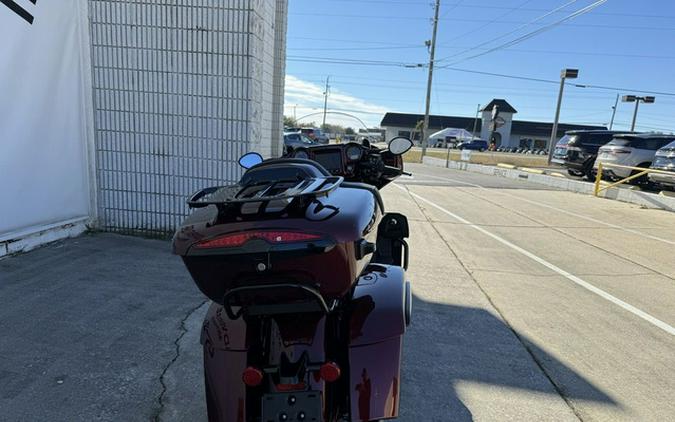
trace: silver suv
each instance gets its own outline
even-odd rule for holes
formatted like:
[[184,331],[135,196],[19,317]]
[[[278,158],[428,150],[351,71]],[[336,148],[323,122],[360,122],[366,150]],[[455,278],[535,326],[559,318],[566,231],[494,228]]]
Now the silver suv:
[[654,173],[649,175],[649,179],[654,183],[671,187],[671,188],[675,188],[675,140],[657,151],[653,162],[651,168],[664,171],[670,172],[671,174]]
[[[671,135],[647,134],[625,134],[615,135],[612,141],[600,148],[594,165],[594,169],[598,169],[598,163],[609,164],[614,164],[626,166],[646,168],[650,167],[655,156],[656,151],[675,140],[675,136]],[[603,167],[603,173],[607,178],[616,180],[625,178],[638,172],[637,170],[609,167]],[[649,178],[645,177],[635,182],[647,182]]]

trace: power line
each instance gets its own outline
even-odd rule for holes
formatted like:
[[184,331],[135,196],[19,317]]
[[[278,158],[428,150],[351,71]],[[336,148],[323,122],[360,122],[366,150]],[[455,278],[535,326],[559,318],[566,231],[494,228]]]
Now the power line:
[[287,56],[287,61],[296,61],[312,63],[344,64],[357,65],[382,66],[405,67],[424,67],[424,65],[415,63],[410,63],[390,61],[369,60],[353,59],[330,58],[309,56],[298,56],[291,55]]
[[504,13],[491,20],[487,23],[467,32],[453,38],[446,42],[451,42],[464,37],[464,36],[472,34],[481,30],[493,24],[498,21],[502,18],[510,14],[519,9],[523,6],[531,2],[533,0],[526,0],[526,1]]
[[[503,6],[498,6],[486,4],[482,5],[478,4],[455,4],[448,4],[445,6],[455,6],[458,8],[466,8],[486,10],[517,10],[529,12],[545,12],[549,9],[537,8],[522,8],[518,6],[513,7]],[[377,4],[385,4],[389,5],[394,4],[417,4],[421,6],[428,4],[428,1],[417,2],[413,1],[376,0],[332,0],[333,2],[340,3],[357,3],[362,4],[366,3]],[[597,15],[608,16],[620,16],[634,18],[668,19],[675,20],[675,15],[657,15],[647,14],[627,13],[605,12],[598,12]]]
[[[599,57],[615,57],[638,58],[661,59],[675,59],[675,56],[642,54],[619,53],[558,50],[517,49],[509,48],[508,51],[512,52],[530,54],[545,54],[558,55],[562,54],[577,55],[583,55]],[[386,42],[364,41],[360,40],[330,39],[306,37],[288,37],[290,39],[352,43],[359,44],[379,44],[392,46],[383,49],[409,49],[424,48],[424,45],[404,44]],[[286,50],[338,51],[343,50],[345,51],[358,50],[362,48],[352,47],[337,48],[323,47],[311,48],[299,47],[297,48],[289,48]],[[445,49],[468,50],[487,50],[490,48],[477,48],[465,46],[456,46],[452,47],[444,47]],[[447,43],[451,42],[453,39],[443,41],[443,44],[438,43],[436,47],[440,47]],[[363,48],[363,50],[367,50],[371,48]],[[373,50],[381,48],[372,48]],[[440,59],[435,62],[440,62]]]
[[441,58],[438,62],[444,61],[453,57],[464,54],[464,53],[486,45],[517,32],[524,28],[541,20],[562,9],[567,6],[576,2],[578,0],[572,0],[557,8],[550,11],[543,15],[539,16],[532,20],[518,27],[517,28],[499,36],[483,42],[473,47],[464,50],[459,53]]
[[334,48],[328,48],[324,47],[314,48],[309,48],[305,47],[299,48],[288,48],[289,51],[293,50],[310,51],[355,51],[378,50],[389,50],[412,49],[421,49],[426,47],[422,45],[411,46],[409,45],[407,46],[400,46],[378,47],[356,47]]
[[[401,43],[390,42],[380,41],[366,41],[362,39],[357,40],[349,39],[340,39],[326,38],[304,37],[288,37],[288,39],[306,40],[323,41],[347,43],[362,44],[390,45],[401,45]],[[412,46],[413,44],[407,44]]]
[[[356,60],[324,57],[304,56],[288,56],[288,61],[294,61],[310,63],[322,63],[352,65],[401,67],[411,68],[425,68],[425,64],[415,63],[393,62],[365,60]],[[439,66],[438,69],[488,76],[512,79],[551,84],[559,84],[559,80],[553,80],[547,79],[490,72],[459,68],[447,66]],[[566,83],[566,85],[582,88],[609,90],[613,91],[645,93],[668,96],[675,96],[673,92],[656,91],[633,88],[604,86],[603,85],[572,83]]]
[[587,13],[605,3],[608,0],[599,0],[583,8],[578,10],[567,16],[534,31],[532,31],[505,43],[501,44],[486,51],[467,57],[461,59],[450,64],[452,65],[488,54],[495,51],[515,45],[551,29],[565,22]]

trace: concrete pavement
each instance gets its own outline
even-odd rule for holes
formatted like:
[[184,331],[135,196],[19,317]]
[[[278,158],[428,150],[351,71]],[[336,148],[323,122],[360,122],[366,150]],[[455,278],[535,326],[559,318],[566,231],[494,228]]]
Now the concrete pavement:
[[[549,189],[531,183],[411,164],[413,176],[383,190],[387,210],[407,213],[411,223],[411,263],[409,272],[414,294],[413,324],[405,338],[400,420],[407,421],[672,420],[675,413],[675,337],[644,318],[571,280],[574,276],[670,327],[675,325],[675,271],[671,256],[675,242],[675,214]],[[205,420],[199,331],[206,304],[179,260],[170,254],[168,242],[97,233],[65,241],[22,255],[0,260],[0,407],[3,420],[149,420],[186,421]]]
[[[574,412],[583,420],[672,420],[675,408],[670,398],[675,392],[675,337],[670,329],[675,325],[675,291],[672,255],[675,238],[675,214],[554,190],[520,189],[529,183],[514,181],[509,190],[489,188],[494,178],[461,172],[417,166],[408,166],[415,175],[407,187],[410,198],[425,216],[426,224],[434,227],[447,245],[447,250],[458,259],[508,326],[513,329]],[[664,328],[571,281],[540,262],[472,227],[471,223],[517,247],[533,253],[539,258],[664,324]],[[438,186],[444,177],[451,187]],[[438,208],[446,210],[463,220],[459,220]],[[394,198],[399,198],[398,192],[390,192]],[[435,183],[425,187],[425,180]]]

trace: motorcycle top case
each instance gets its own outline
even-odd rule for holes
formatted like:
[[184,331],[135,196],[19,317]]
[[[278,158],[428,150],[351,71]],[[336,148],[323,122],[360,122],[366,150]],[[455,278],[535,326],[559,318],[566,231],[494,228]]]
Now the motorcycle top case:
[[[376,234],[376,228],[382,214],[381,202],[376,192],[364,185],[337,186],[325,195],[260,201],[250,201],[222,206],[211,204],[195,210],[182,224],[173,238],[174,253],[181,256],[192,277],[202,292],[212,300],[222,304],[224,295],[233,288],[285,283],[310,287],[326,299],[335,299],[348,292],[369,260]],[[221,189],[241,189],[240,185]],[[268,292],[275,295],[280,292]]]

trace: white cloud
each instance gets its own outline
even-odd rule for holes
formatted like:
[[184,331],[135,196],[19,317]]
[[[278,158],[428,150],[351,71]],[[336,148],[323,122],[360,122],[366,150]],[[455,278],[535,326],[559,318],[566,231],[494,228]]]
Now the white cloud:
[[[384,114],[389,110],[383,106],[368,102],[335,89],[331,88],[328,100],[328,110],[326,122],[346,126],[350,126],[357,129],[363,126],[358,121],[348,116],[331,113],[331,111],[351,114],[357,117],[370,127],[378,126]],[[285,86],[284,115],[291,116],[295,115],[299,118],[312,113],[319,113],[301,120],[301,122],[309,122],[313,121],[319,124],[323,118],[324,86],[305,81],[291,75],[286,75]]]

